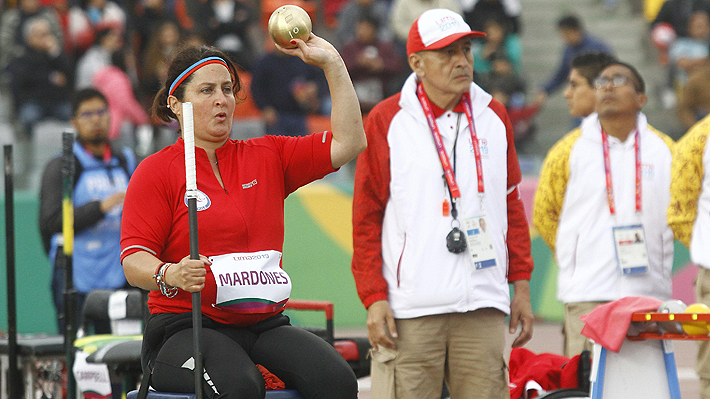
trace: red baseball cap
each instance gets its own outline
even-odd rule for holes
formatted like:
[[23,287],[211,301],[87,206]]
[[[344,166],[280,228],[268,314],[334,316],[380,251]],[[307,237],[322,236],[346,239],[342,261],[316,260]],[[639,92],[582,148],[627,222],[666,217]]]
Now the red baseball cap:
[[470,27],[458,13],[447,9],[432,9],[426,11],[415,21],[410,29],[407,42],[407,55],[408,55],[424,50],[433,50],[445,47],[459,39],[465,37],[477,37],[486,36],[485,32],[472,31]]

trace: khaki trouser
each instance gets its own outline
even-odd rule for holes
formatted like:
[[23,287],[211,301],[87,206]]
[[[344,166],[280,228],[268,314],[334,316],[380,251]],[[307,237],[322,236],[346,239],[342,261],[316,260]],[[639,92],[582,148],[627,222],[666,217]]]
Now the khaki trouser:
[[372,352],[371,391],[372,397],[378,399],[440,399],[445,379],[452,399],[510,399],[504,355],[505,341],[505,314],[497,309],[487,308],[466,313],[454,313],[396,320],[398,336],[395,340],[396,350],[381,349]]
[[[697,361],[696,370],[700,377],[700,393],[702,399],[710,399],[710,341],[698,341],[699,347]],[[696,301],[710,306],[710,270],[700,267],[698,273],[695,283],[696,297]]]
[[581,334],[584,324],[580,319],[580,317],[589,313],[597,306],[607,302],[573,302],[565,304],[565,320],[563,329],[564,337],[564,357],[571,357],[581,353],[584,349],[592,351],[592,344],[590,340]]

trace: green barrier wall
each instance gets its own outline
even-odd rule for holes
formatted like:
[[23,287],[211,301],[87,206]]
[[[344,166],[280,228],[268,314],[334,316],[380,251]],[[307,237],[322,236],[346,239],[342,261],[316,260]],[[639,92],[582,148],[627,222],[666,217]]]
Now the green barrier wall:
[[[322,198],[327,205],[339,207],[328,199],[334,192],[305,193],[300,191],[286,200],[286,224],[283,265],[293,280],[292,298],[314,300],[326,300],[334,303],[334,320],[336,327],[365,327],[366,312],[357,295],[354,280],[350,268],[352,253],[352,244],[344,249],[330,236],[318,222],[327,223],[340,222],[339,225],[349,225],[348,235],[352,229],[350,221],[350,208],[344,205],[325,214],[326,220],[315,217],[304,204],[304,196],[317,196]],[[301,311],[288,311],[295,324],[317,325],[324,323],[324,315]]]
[[[36,193],[16,192],[14,204],[16,282],[17,304],[17,326],[18,332],[23,334],[34,333],[57,333],[56,318],[50,292],[51,270],[49,261],[43,249],[39,232],[38,223],[39,202]],[[4,195],[0,202],[2,209],[2,225],[0,233],[0,330],[7,331],[7,267],[5,205]]]
[[[327,183],[316,183],[301,189],[287,199],[285,204],[286,224],[283,262],[294,283],[292,298],[331,301],[335,304],[335,327],[365,327],[366,313],[357,296],[350,266],[352,253],[351,230],[351,187],[339,188]],[[17,193],[15,199],[16,255],[18,331],[23,334],[34,333],[56,333],[55,315],[50,295],[51,270],[41,244],[37,223],[39,204],[35,193]],[[561,320],[563,316],[563,307],[556,299],[556,284],[557,268],[548,246],[533,233],[532,249],[535,266],[531,282],[532,306],[537,317],[549,320]],[[0,330],[7,330],[6,260],[4,211],[2,217],[0,273]],[[288,311],[296,324],[319,326],[324,323],[323,313],[299,311]],[[682,270],[688,271],[688,251],[681,243],[675,244],[674,280]],[[679,287],[674,283],[674,293],[692,291],[692,278]]]

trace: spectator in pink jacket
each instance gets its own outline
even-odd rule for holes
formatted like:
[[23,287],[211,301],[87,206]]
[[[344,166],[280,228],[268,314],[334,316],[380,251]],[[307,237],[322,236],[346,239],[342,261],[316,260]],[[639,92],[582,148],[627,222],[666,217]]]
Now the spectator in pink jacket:
[[112,141],[120,138],[123,124],[129,122],[136,128],[138,144],[136,151],[141,156],[147,155],[150,144],[145,144],[149,134],[152,140],[152,129],[150,125],[150,119],[147,113],[136,98],[130,76],[120,67],[126,64],[121,51],[113,54],[112,58],[113,64],[105,67],[96,72],[92,80],[92,85],[107,98],[111,120],[109,131],[109,139]]

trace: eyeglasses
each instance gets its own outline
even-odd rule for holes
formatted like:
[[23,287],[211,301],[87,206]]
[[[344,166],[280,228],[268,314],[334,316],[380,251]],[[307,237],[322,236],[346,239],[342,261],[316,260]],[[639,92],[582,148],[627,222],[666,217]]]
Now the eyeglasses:
[[609,83],[611,83],[612,87],[617,88],[626,85],[631,79],[624,75],[613,75],[611,78],[607,77],[599,77],[594,80],[594,85],[596,89],[600,89],[604,87]]
[[108,113],[108,109],[106,108],[102,108],[102,109],[91,111],[85,111],[78,114],[78,117],[84,119],[88,119],[94,116],[102,117],[106,115]]

